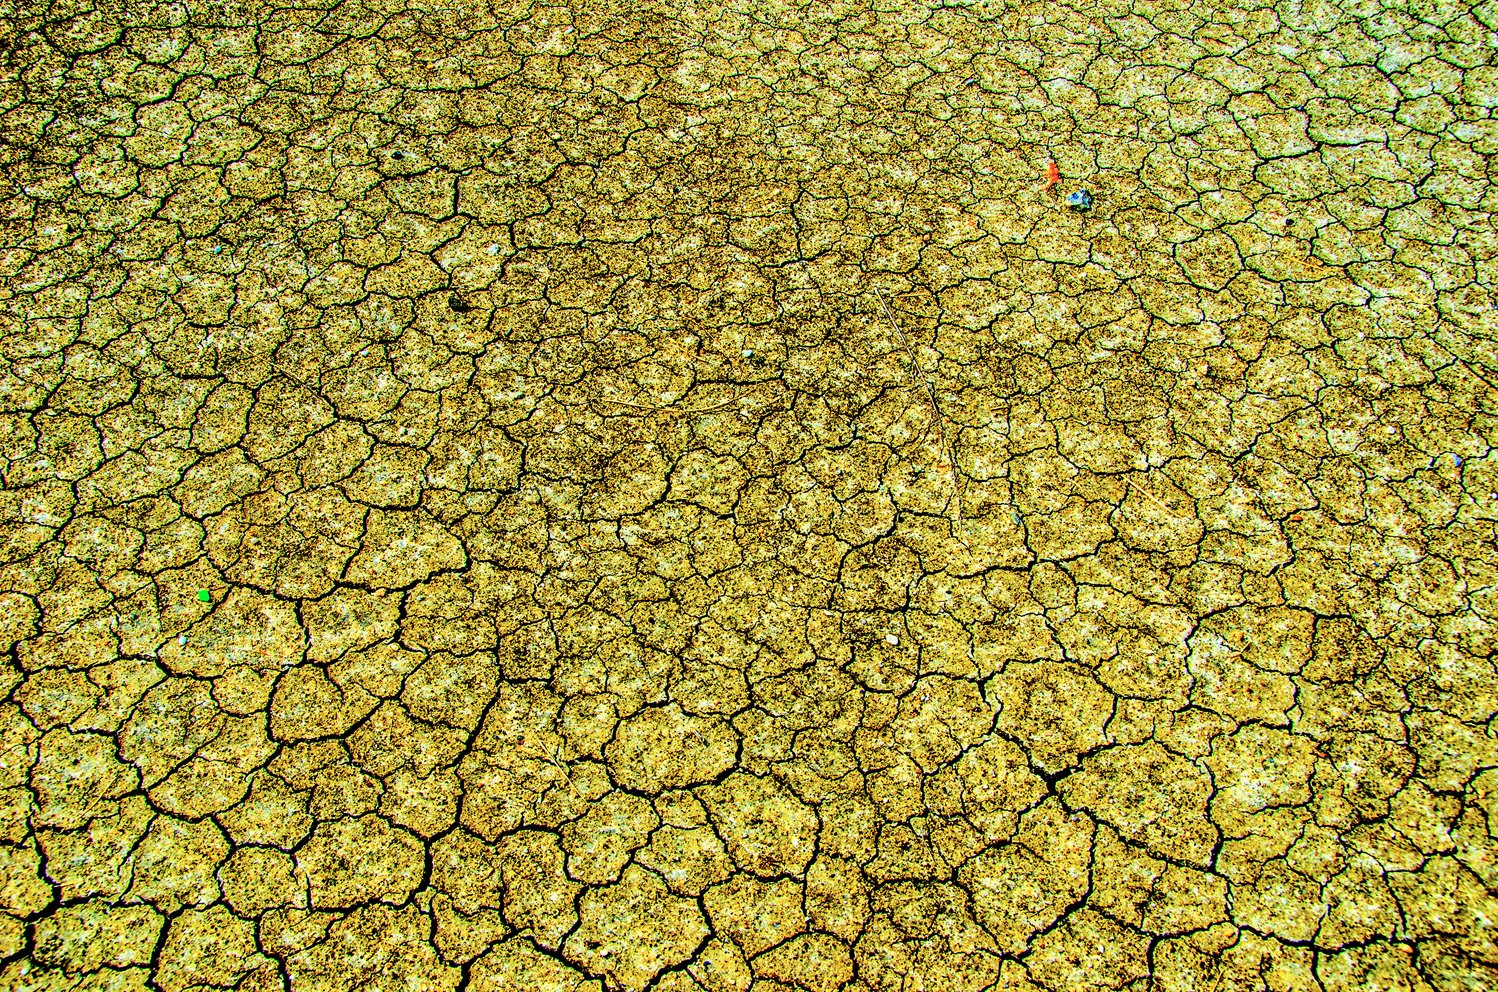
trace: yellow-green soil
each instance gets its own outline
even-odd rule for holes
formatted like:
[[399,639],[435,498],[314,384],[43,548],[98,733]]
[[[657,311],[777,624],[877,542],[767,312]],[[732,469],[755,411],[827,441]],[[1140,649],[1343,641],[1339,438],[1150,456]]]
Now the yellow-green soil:
[[1498,205],[1498,4],[1453,2],[804,3],[357,4],[8,2],[0,24],[0,988],[20,990],[375,992],[1158,989],[1478,990],[1498,975],[1498,674],[1494,667]]

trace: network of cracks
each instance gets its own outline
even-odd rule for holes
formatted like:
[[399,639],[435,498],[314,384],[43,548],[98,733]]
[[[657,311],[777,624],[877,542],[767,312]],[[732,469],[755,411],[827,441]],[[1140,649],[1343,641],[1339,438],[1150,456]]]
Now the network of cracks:
[[12,5],[0,21],[0,987],[33,990],[354,992],[1213,989],[1462,990],[1490,987],[1498,973],[1498,782],[1494,428],[1498,6],[1490,2],[1196,3],[510,3],[70,3]]

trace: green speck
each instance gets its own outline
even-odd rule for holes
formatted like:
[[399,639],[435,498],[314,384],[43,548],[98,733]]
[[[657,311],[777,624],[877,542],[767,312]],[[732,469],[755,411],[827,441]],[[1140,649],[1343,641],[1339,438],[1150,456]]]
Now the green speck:
[[200,589],[197,594],[198,600],[204,603],[211,603],[213,599],[211,592],[206,589]]

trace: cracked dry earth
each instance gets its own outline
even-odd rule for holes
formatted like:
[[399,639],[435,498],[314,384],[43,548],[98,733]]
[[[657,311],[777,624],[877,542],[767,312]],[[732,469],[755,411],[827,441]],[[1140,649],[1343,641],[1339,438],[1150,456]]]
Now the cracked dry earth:
[[[0,386],[0,896],[0,987],[31,990],[565,990],[1480,989],[1494,982],[1498,809],[1494,429],[1498,4],[1097,4],[643,4],[267,7],[234,3],[22,3],[0,19],[4,333]],[[1067,211],[1064,197],[1085,187],[1092,212]]]

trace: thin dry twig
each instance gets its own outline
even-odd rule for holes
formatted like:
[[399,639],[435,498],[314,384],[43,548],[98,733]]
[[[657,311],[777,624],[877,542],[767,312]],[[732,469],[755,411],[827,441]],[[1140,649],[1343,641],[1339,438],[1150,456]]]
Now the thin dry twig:
[[945,429],[944,422],[931,381],[919,364],[914,350],[877,286],[874,291],[884,313],[909,353],[913,369],[913,378],[919,376],[919,384],[924,384],[933,412],[937,428],[941,438],[943,455],[948,462],[951,476],[954,498],[955,524],[960,527],[962,519],[961,494],[957,470],[956,448],[949,442]]
[[1134,490],[1147,498],[1166,514],[1172,518],[1183,519],[1180,514],[1170,508],[1161,500],[1141,484],[1130,478],[1129,484]]
[[588,802],[578,789],[564,765],[556,754],[550,752],[538,743],[532,745],[528,744],[522,736],[519,743],[514,750],[523,757],[538,758],[554,767],[559,773],[580,801]]
[[548,752],[542,750],[538,743],[536,750],[557,769],[579,800],[586,802],[585,798],[575,784],[566,768],[557,757]]
[[676,414],[698,415],[720,411],[737,404],[747,397],[741,393],[730,399],[714,405],[705,407],[678,410],[673,407],[654,407],[631,403],[624,400],[612,398],[602,398],[602,402],[643,412],[652,413],[668,412]]

